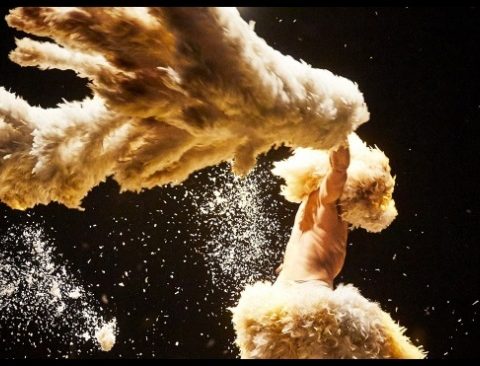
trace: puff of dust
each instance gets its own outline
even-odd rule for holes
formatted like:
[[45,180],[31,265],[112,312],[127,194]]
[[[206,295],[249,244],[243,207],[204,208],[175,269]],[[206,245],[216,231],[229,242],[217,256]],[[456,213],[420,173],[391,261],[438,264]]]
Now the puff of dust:
[[282,214],[286,212],[282,202],[274,199],[273,193],[277,191],[278,179],[270,173],[271,163],[260,162],[250,174],[243,178],[235,176],[227,164],[194,174],[195,182],[201,181],[201,189],[189,189],[189,197],[194,208],[189,225],[192,231],[191,238],[192,245],[196,246],[204,258],[213,284],[234,298],[246,284],[265,278],[274,279],[274,268],[279,265],[290,231],[289,225],[282,225]]
[[108,352],[112,349],[115,343],[116,339],[115,331],[116,329],[116,322],[117,321],[113,320],[105,324],[95,332],[95,337],[102,351]]
[[274,50],[242,19],[236,8],[156,8],[94,7],[75,8],[28,7],[13,9],[6,18],[9,25],[23,32],[53,40],[48,43],[26,38],[16,40],[17,48],[10,53],[10,59],[20,65],[47,69],[74,70],[79,77],[88,79],[93,97],[80,101],[63,103],[47,109],[32,106],[4,88],[0,88],[0,200],[15,209],[25,209],[40,204],[59,202],[71,208],[81,208],[81,200],[91,189],[111,175],[123,190],[137,191],[167,184],[179,184],[195,171],[227,161],[233,161],[232,170],[241,176],[254,167],[258,155],[282,144],[294,147],[330,148],[369,119],[369,114],[362,94],[356,84],[327,70],[317,69]]
[[[60,256],[40,225],[34,222],[22,225],[12,225],[0,238],[1,249],[0,256],[0,328],[5,332],[5,336],[10,333],[12,337],[5,346],[5,352],[19,343],[24,347],[32,346],[36,348],[38,344],[53,342],[59,346],[59,350],[47,349],[49,353],[62,353],[62,346],[77,345],[61,356],[84,355],[94,351],[89,342],[105,321],[102,316],[100,307],[93,295],[79,282],[64,259],[59,265]],[[114,320],[105,326],[101,338],[102,349],[112,348],[108,345],[113,343],[111,334],[116,326]],[[32,332],[31,327],[32,323],[37,330]]]

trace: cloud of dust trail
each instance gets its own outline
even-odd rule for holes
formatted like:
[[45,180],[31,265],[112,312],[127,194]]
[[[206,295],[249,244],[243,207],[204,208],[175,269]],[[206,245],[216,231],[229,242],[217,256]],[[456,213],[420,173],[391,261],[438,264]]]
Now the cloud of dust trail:
[[[20,225],[12,225],[0,238],[0,317],[0,326],[4,340],[9,338],[8,345],[37,348],[37,344],[47,344],[51,342],[59,346],[58,349],[48,349],[48,355],[67,357],[86,353],[91,354],[99,350],[108,351],[113,347],[117,330],[115,317],[107,322],[101,314],[102,308],[89,289],[82,285],[68,263],[58,264],[62,257],[55,249],[52,241],[45,233],[40,224],[27,223]],[[75,345],[65,354],[62,348],[69,345]],[[4,343],[5,351],[10,350]]]
[[87,7],[83,8],[25,7],[12,10],[6,19],[10,26],[35,36],[50,38],[54,42],[41,42],[28,38],[16,39],[17,48],[10,53],[10,59],[20,65],[47,69],[74,70],[80,77],[88,79],[94,97],[81,101],[69,102],[47,109],[31,106],[25,101],[0,87],[0,200],[13,208],[23,209],[55,201],[72,208],[80,208],[82,199],[91,189],[111,175],[123,190],[138,191],[160,185],[182,183],[192,172],[227,161],[233,161],[232,169],[237,174],[244,174],[254,167],[258,155],[282,144],[294,147],[330,148],[369,119],[369,114],[361,92],[352,81],[284,55],[267,45],[241,17],[235,8],[157,8]]
[[270,171],[271,165],[261,161],[246,177],[241,179],[233,174],[228,164],[223,164],[211,170],[195,173],[194,178],[202,177],[202,190],[190,190],[189,196],[194,208],[189,224],[192,230],[191,241],[206,260],[208,272],[214,285],[237,300],[237,296],[246,284],[265,278],[274,279],[274,270],[281,262],[284,248],[289,239],[290,227],[281,224],[281,212],[285,212],[282,201],[275,200],[270,192],[277,190],[278,180]]

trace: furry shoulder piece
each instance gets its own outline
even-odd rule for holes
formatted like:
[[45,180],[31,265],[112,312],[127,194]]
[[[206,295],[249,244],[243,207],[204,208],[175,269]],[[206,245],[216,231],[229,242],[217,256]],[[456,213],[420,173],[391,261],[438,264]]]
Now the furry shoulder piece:
[[[389,226],[398,214],[392,197],[395,181],[390,172],[389,160],[383,152],[377,147],[369,147],[353,132],[348,138],[350,146],[351,162],[347,172],[348,176],[343,193],[340,199],[340,204],[343,210],[342,218],[355,228],[360,227],[370,232],[379,232]],[[329,169],[329,163],[328,152],[324,150],[316,150],[308,148],[297,148],[290,158],[276,163],[272,173],[284,179],[286,184],[282,186],[281,192],[289,202],[300,202],[320,186]]]
[[236,343],[240,349],[242,358],[395,358],[418,359],[427,356],[421,346],[417,347],[404,335],[405,329],[393,321],[390,315],[381,310],[378,304],[369,301],[360,294],[357,288],[351,285],[339,285],[335,291],[322,286],[300,285],[273,285],[259,282],[246,288],[242,293],[238,305],[232,309],[234,326],[236,333]]

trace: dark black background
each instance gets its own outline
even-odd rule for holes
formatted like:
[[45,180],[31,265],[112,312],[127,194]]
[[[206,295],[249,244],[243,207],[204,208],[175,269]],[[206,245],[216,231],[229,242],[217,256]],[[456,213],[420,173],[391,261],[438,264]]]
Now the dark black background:
[[[478,177],[477,130],[480,108],[478,68],[479,23],[478,8],[424,8],[416,7],[376,8],[240,8],[243,18],[256,21],[256,32],[279,51],[358,82],[371,112],[371,120],[356,132],[369,143],[378,145],[388,155],[397,184],[394,195],[399,215],[391,226],[379,235],[357,230],[351,234],[346,264],[339,280],[357,285],[365,296],[378,302],[408,329],[408,335],[425,346],[431,358],[476,357],[479,337],[479,292]],[[211,285],[206,264],[189,241],[187,218],[190,214],[188,202],[179,204],[172,196],[187,189],[201,189],[201,182],[191,177],[183,187],[155,189],[138,194],[118,192],[118,186],[111,180],[94,189],[84,201],[85,212],[72,211],[55,203],[19,213],[0,204],[0,232],[26,220],[42,222],[58,249],[98,298],[107,293],[110,300],[104,309],[118,318],[120,331],[117,346],[109,353],[94,352],[93,357],[236,357],[237,351],[231,344],[233,332],[226,306],[232,305],[231,296]],[[73,72],[47,71],[22,68],[8,60],[7,54],[14,46],[13,39],[20,34],[9,29],[2,19],[8,10],[2,8],[0,26],[0,85],[22,96],[32,104],[50,107],[64,99],[82,99],[88,91],[83,80],[76,78]],[[0,327],[0,357],[41,357],[46,355],[45,346],[13,345]],[[260,159],[267,160],[287,157],[288,149],[281,149]],[[286,204],[284,226],[293,223],[293,205]],[[116,286],[125,270],[133,270],[125,288]],[[144,295],[140,290],[147,269],[152,285]],[[273,200],[282,200],[277,191],[264,191]],[[145,237],[146,247],[139,244],[139,237]],[[54,343],[49,347],[68,348]]]

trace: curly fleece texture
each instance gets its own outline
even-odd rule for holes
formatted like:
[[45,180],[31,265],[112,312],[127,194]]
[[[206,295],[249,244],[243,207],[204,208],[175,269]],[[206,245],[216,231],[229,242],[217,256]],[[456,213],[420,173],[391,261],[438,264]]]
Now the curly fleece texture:
[[[360,227],[370,232],[379,232],[389,226],[398,214],[392,196],[396,179],[392,176],[388,157],[377,147],[369,147],[353,132],[348,138],[350,147],[351,162],[347,172],[348,176],[340,202],[342,209],[342,218],[354,228]],[[312,192],[319,188],[329,169],[328,151],[306,148],[297,148],[292,156],[285,160],[276,163],[272,173],[286,180],[282,188],[282,195],[291,202],[300,202]]]
[[272,285],[267,282],[257,282],[244,290],[237,306],[231,309],[233,313],[233,322],[236,333],[236,343],[243,358],[384,358],[415,359],[424,358],[426,354],[423,349],[412,344],[408,337],[404,335],[405,329],[392,320],[389,314],[383,311],[377,303],[369,301],[360,294],[358,289],[351,285],[340,285],[334,290],[321,286],[312,287],[303,285]]
[[36,107],[0,86],[0,201],[16,209],[25,209],[54,201],[80,210],[82,200],[92,188],[111,177],[119,184],[121,191],[134,191],[183,182],[195,171],[227,161],[232,162],[232,170],[239,175],[247,174],[255,165],[257,156],[283,144],[293,147],[331,148],[370,118],[362,93],[354,82],[282,54],[268,45],[240,15],[236,8],[220,7],[145,7],[22,7],[11,10],[6,19],[10,26],[27,34],[42,37],[42,41],[26,38],[16,40],[17,48],[10,53],[10,59],[21,66],[75,71],[79,77],[87,79],[92,96],[80,101],[62,103],[54,108]]

